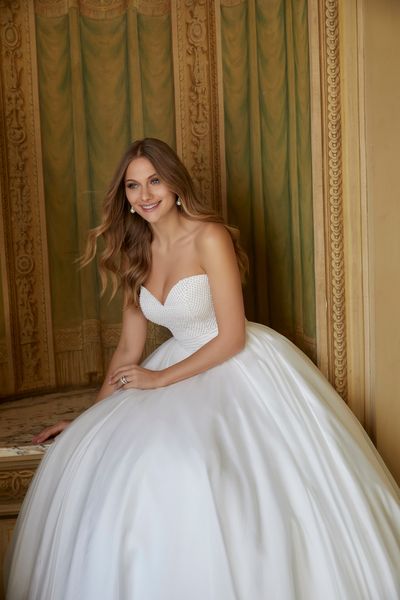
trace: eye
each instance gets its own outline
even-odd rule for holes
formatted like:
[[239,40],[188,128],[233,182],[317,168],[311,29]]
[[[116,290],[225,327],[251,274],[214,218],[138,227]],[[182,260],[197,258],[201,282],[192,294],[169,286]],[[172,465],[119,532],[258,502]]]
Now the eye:
[[132,182],[130,182],[126,184],[126,188],[131,189],[137,189],[138,185],[139,184]]
[[155,177],[151,179],[151,184],[156,184],[160,183],[160,179],[157,177]]

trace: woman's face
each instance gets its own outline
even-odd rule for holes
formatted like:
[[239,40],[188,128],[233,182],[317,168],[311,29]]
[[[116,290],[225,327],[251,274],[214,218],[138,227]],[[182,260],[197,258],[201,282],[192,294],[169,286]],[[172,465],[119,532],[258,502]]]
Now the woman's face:
[[140,157],[131,161],[125,173],[125,191],[128,202],[140,216],[150,223],[156,223],[168,214],[172,210],[176,211],[176,196],[160,178],[151,162],[146,157]]

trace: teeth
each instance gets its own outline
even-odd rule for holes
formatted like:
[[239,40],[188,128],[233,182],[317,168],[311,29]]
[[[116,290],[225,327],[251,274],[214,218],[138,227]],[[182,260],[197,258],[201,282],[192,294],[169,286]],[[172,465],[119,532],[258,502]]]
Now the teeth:
[[151,209],[158,205],[159,203],[160,202],[155,202],[157,203],[146,205],[142,205],[142,208],[146,210],[147,209]]

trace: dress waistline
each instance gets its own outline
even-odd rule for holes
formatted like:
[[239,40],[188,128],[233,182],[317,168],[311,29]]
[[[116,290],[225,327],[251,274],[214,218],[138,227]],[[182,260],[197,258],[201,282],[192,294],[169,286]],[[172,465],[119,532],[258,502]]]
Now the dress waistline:
[[205,334],[199,335],[192,338],[186,338],[180,339],[174,336],[174,338],[180,345],[186,349],[191,350],[196,350],[203,346],[209,341],[218,335],[218,328],[212,331]]

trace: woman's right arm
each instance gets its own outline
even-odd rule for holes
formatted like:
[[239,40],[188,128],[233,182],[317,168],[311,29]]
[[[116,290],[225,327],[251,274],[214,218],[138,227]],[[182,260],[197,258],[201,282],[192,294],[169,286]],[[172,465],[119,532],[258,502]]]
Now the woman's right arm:
[[123,312],[122,328],[119,342],[110,362],[103,384],[96,398],[95,403],[110,395],[118,389],[116,386],[109,383],[110,375],[121,366],[129,364],[134,365],[139,364],[143,351],[146,339],[147,329],[147,320],[140,309],[129,305]]
[[[110,374],[116,370],[120,366],[128,364],[138,364],[141,358],[146,340],[147,326],[147,320],[139,308],[130,305],[123,310],[122,328],[120,338],[109,365],[102,387],[101,387],[94,403],[96,403],[110,395],[117,390],[117,386],[109,383]],[[49,427],[45,428],[38,434],[32,438],[32,444],[39,444],[52,437],[54,437],[60,433],[69,425],[71,421],[62,420]]]

